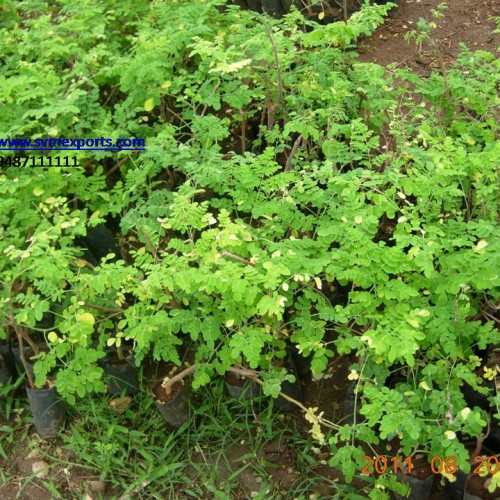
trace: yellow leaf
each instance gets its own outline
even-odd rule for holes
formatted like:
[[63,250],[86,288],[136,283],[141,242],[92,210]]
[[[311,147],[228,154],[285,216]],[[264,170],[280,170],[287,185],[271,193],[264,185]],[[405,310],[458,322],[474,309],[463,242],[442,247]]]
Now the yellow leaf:
[[441,471],[441,475],[447,479],[450,483],[457,481],[457,479],[456,475],[446,472],[443,466],[443,470]]
[[44,192],[44,190],[42,188],[38,187],[33,189],[33,194],[36,196],[41,196]]
[[153,110],[155,106],[154,99],[155,98],[150,98],[146,100],[144,104],[144,110],[147,112],[149,112]]
[[90,323],[88,324],[94,325],[95,321],[95,320],[94,316],[90,313],[88,312],[87,312],[77,315],[77,320],[81,322]]
[[108,347],[110,347],[114,345],[116,341],[116,338],[109,338],[106,343]]
[[324,11],[321,11],[318,15],[318,19],[320,20],[324,19],[325,15]]
[[425,380],[424,379],[421,383],[420,381],[419,388],[420,386],[423,390],[428,391],[432,390],[431,388]]
[[483,239],[478,242],[476,246],[476,251],[479,251],[489,245],[487,241]]
[[171,87],[172,83],[172,82],[167,80],[168,81],[166,81],[160,86],[164,89],[167,89]]
[[51,342],[56,342],[58,340],[58,336],[56,332],[52,331],[48,333],[47,337],[50,343]]
[[406,320],[409,324],[415,328],[418,328],[419,326],[419,322],[417,320],[410,318]]
[[456,433],[454,431],[448,430],[444,433],[447,439],[452,440],[456,438]]
[[460,412],[460,414],[463,420],[466,420],[471,412],[471,409],[467,407],[464,407]]
[[78,266],[76,267],[82,268],[86,266],[87,262],[83,259],[76,259],[75,264]]
[[361,224],[363,220],[363,217],[361,216],[356,216],[354,220],[356,224]]
[[282,288],[285,292],[288,291],[289,287],[288,283],[284,282],[282,285]]
[[225,325],[229,328],[233,326],[235,322],[235,320],[234,319],[230,319],[226,321]]

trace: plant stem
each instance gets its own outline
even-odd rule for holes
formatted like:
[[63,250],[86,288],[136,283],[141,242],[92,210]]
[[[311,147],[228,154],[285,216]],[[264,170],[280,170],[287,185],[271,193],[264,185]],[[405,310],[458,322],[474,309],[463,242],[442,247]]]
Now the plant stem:
[[8,288],[8,302],[9,306],[8,312],[10,321],[13,328],[15,332],[17,338],[20,351],[20,357],[21,363],[25,372],[31,389],[35,389],[35,385],[31,371],[25,357],[24,350],[24,338],[26,340],[36,355],[39,351],[35,343],[30,339],[28,334],[17,323],[14,315],[11,292],[12,294],[12,287],[11,284]]
[[196,365],[193,364],[185,369],[174,376],[170,378],[169,377],[165,377],[161,385],[165,390],[167,397],[171,395],[174,384],[181,381],[184,378],[191,373],[196,369]]
[[20,360],[27,377],[29,385],[31,389],[35,389],[35,385],[31,371],[25,357],[24,349],[23,334],[19,326],[14,323],[13,327],[17,337],[20,351]]
[[297,151],[302,140],[303,139],[302,134],[300,134],[295,141],[292,147],[290,154],[287,159],[286,162],[284,170],[286,172],[292,170],[292,161]]
[[[171,378],[165,377],[161,385],[165,390],[167,397],[171,395],[172,389],[174,384],[180,381],[195,370],[198,366],[193,364]],[[264,382],[258,378],[259,372],[258,372],[241,367],[229,367],[227,371],[253,380],[263,387]],[[311,413],[311,410],[295,399],[280,391],[279,395],[288,401],[294,404],[307,413]],[[341,427],[321,417],[317,416],[318,422],[325,427],[337,430]]]
[[124,312],[124,309],[118,309],[108,308],[94,304],[86,303],[85,302],[84,307],[88,307],[102,312],[116,313],[120,313]]
[[253,267],[254,265],[253,263],[248,260],[238,256],[232,253],[225,250],[221,253],[222,257],[226,257],[230,258],[234,260]]

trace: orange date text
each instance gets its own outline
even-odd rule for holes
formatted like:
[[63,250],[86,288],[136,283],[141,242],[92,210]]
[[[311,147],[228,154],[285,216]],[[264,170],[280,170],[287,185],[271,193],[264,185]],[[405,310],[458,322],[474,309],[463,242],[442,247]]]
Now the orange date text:
[[[374,475],[373,474],[381,475],[387,472],[392,473],[397,473],[398,469],[404,469],[407,474],[411,474],[414,468],[412,457],[401,458],[399,457],[388,457],[381,455],[371,457],[365,455],[362,459],[364,466],[360,474]],[[430,466],[432,474],[454,474],[458,471],[457,458],[454,456],[432,456],[430,462]],[[488,474],[493,475],[497,473],[500,469],[499,457],[495,456],[486,457],[482,456],[476,456],[473,460],[473,468],[472,473],[478,475]]]

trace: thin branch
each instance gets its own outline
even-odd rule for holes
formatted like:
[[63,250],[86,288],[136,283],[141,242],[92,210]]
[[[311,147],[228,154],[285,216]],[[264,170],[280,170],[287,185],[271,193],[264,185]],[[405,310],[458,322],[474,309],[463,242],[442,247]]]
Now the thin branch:
[[16,324],[15,327],[19,327],[21,335],[22,336],[24,341],[26,341],[32,350],[34,354],[34,355],[38,355],[40,352],[39,348],[35,342],[31,339],[25,328],[20,326]]
[[[270,41],[273,53],[276,69],[277,75],[277,79],[278,95],[276,104],[270,105],[270,116],[268,116],[268,129],[272,129],[274,122],[274,115],[276,110],[281,108],[286,115],[284,108],[283,85],[281,67],[279,59],[279,56],[272,31],[267,22],[264,25],[267,35]],[[286,122],[286,118],[284,116],[284,122]]]
[[277,102],[278,106],[283,106],[283,86],[282,81],[281,66],[279,60],[279,56],[272,31],[267,23],[265,25],[266,33],[270,41],[272,49],[276,67],[277,74],[278,94],[278,98]]
[[196,369],[196,365],[193,364],[185,369],[174,376],[170,378],[169,377],[165,377],[161,385],[165,390],[167,398],[171,395],[173,387],[175,383],[179,382],[191,373]]
[[223,257],[227,257],[238,262],[254,267],[256,265],[254,264],[248,260],[238,256],[232,253],[225,250],[221,253],[222,258]]
[[117,170],[131,158],[129,154],[128,156],[124,157],[117,161],[117,162],[110,170],[105,173],[105,177],[107,177]]
[[[259,385],[264,386],[264,382],[258,378],[256,372],[242,368],[238,368],[230,367],[227,371],[241,375],[251,379],[258,383]],[[305,412],[310,414],[311,410],[304,405],[299,401],[280,391],[279,394],[281,397],[294,404],[300,408]],[[328,428],[334,429],[338,430],[341,427],[321,417],[316,416],[319,423]]]
[[155,249],[148,233],[145,229],[142,229],[142,233],[144,237],[145,241],[145,245],[148,250],[152,255],[154,259],[155,264],[159,264],[159,259]]
[[288,157],[285,164],[284,171],[287,172],[291,170],[292,168],[292,161],[297,151],[302,140],[303,139],[302,134],[300,134],[295,141],[289,156]]
[[[165,377],[161,385],[165,390],[167,397],[171,395],[173,386],[175,383],[179,382],[194,371],[197,367],[197,365],[193,364],[172,377]],[[232,373],[251,379],[258,383],[259,385],[264,386],[264,382],[258,378],[259,372],[253,371],[239,366],[237,367],[230,367],[225,371]],[[278,395],[297,406],[307,413],[311,415],[311,410],[297,400],[280,391]],[[320,424],[328,428],[337,430],[341,427],[319,416],[315,416]]]
[[208,102],[214,95],[216,91],[219,87],[221,85],[221,81],[222,80],[218,79],[217,83],[214,87],[211,93],[206,100],[207,102],[204,107],[202,111],[200,116],[204,116],[208,108]]
[[240,138],[241,142],[241,154],[244,154],[246,150],[246,131],[247,121],[243,112],[241,112],[242,116],[241,129],[241,134]]
[[10,321],[13,328],[16,334],[20,351],[20,357],[21,363],[26,374],[29,384],[32,389],[35,389],[35,386],[32,374],[29,365],[26,360],[24,350],[24,343],[23,341],[25,337],[36,354],[37,354],[38,348],[32,344],[31,340],[29,337],[17,323],[15,319],[12,302],[12,288],[9,284],[8,291],[8,312]]
[[102,312],[111,313],[122,313],[126,311],[124,309],[120,309],[108,308],[94,304],[92,304],[85,302],[83,307],[86,307],[97,310]]
[[21,330],[14,320],[13,326],[17,337],[19,348],[19,352],[21,363],[26,374],[31,389],[35,389],[34,379],[30,368],[25,356],[24,348],[23,335]]

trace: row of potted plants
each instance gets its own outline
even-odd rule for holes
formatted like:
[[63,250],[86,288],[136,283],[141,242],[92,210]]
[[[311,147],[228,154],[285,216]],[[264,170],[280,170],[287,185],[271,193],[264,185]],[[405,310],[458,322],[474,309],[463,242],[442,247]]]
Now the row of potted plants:
[[[41,384],[26,385],[26,391],[36,430],[43,439],[54,439],[62,427],[65,419],[64,403],[57,394],[54,372]],[[166,421],[174,427],[181,426],[190,416],[190,385],[186,381],[187,376],[195,370],[195,365],[191,365],[172,377],[166,376],[154,382],[151,391],[158,409]],[[134,394],[140,387],[138,373],[132,353],[120,349],[107,355],[102,364],[106,382],[106,391],[110,396]],[[14,377],[18,376],[24,371],[27,380],[33,380],[34,372],[33,367],[39,354],[47,347],[38,346],[39,351],[36,355],[30,347],[23,347],[24,355],[21,356],[19,347],[10,348],[5,344],[0,350],[0,384],[8,385]],[[226,372],[225,379],[228,393],[231,397],[248,399],[262,396],[261,383],[257,382],[257,372],[240,367],[232,367]],[[290,371],[295,377],[295,381],[284,383],[281,389],[281,395],[276,399],[275,406],[278,411],[286,411],[292,409],[295,403],[301,403],[303,398],[301,387],[298,376],[291,366]]]

